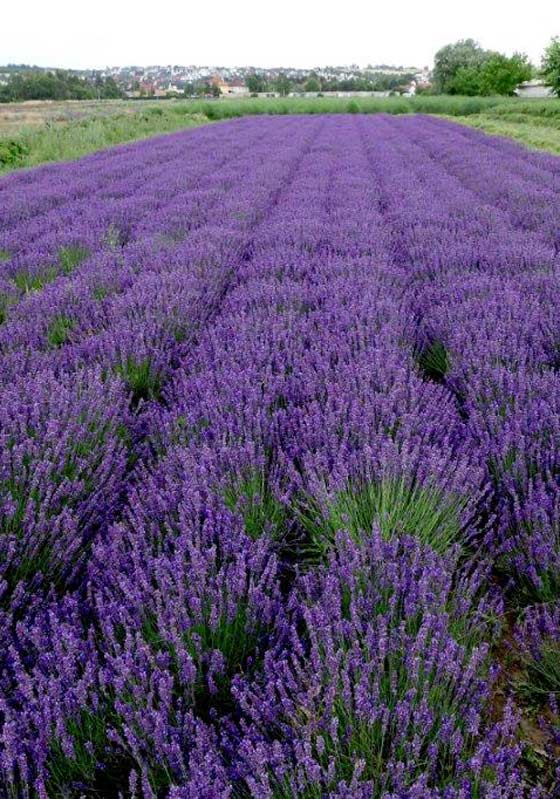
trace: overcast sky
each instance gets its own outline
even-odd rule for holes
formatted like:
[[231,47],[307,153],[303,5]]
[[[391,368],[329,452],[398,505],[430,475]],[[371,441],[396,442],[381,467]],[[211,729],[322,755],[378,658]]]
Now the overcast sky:
[[281,0],[275,3],[265,0],[148,0],[96,0],[86,3],[73,0],[28,0],[26,4],[4,2],[0,18],[0,63],[20,63],[79,68],[124,65],[174,64],[280,66],[310,67],[328,65],[382,63],[422,66],[431,65],[437,48],[461,38],[473,37],[485,47],[511,53],[516,50],[526,53],[538,64],[544,48],[553,35],[560,35],[560,0],[538,0],[532,4],[515,0],[403,0],[323,0]]

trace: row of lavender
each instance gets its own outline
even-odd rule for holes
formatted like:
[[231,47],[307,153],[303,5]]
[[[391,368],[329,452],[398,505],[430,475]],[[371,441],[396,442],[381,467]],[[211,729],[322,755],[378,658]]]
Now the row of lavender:
[[557,313],[553,288],[558,262],[558,162],[493,143],[440,121],[338,118],[237,121],[9,179],[0,188],[7,210],[1,238],[6,319],[0,329],[2,360],[2,650],[0,704],[2,778],[8,795],[224,797],[515,797],[529,794],[510,706],[491,722],[497,671],[490,649],[499,634],[504,598],[489,579],[499,568],[509,581],[506,596],[534,606],[520,635],[530,657],[554,645],[558,578],[556,367]]

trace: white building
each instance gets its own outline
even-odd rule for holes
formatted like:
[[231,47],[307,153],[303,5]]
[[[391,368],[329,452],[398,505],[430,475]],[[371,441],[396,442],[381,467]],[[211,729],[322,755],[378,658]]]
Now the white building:
[[554,96],[551,88],[545,85],[544,80],[536,80],[527,81],[519,85],[515,91],[518,96],[524,98],[549,98]]

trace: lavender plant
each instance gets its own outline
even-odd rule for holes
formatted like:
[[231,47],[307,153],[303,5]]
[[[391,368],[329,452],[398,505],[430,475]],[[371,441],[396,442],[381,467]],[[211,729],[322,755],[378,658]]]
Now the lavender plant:
[[0,791],[18,799],[92,796],[183,799],[291,796],[372,799],[534,799],[556,790],[549,769],[539,775],[542,791],[523,768],[522,732],[511,704],[498,708],[497,616],[504,601],[519,607],[536,602],[519,634],[528,696],[554,695],[560,576],[558,383],[559,160],[437,119],[351,115],[242,119],[107,150],[78,161],[11,175],[0,180]]
[[475,743],[483,728],[484,708],[490,700],[491,680],[487,678],[489,633],[497,606],[480,596],[481,574],[453,576],[457,568],[456,555],[440,556],[406,536],[385,543],[377,529],[362,547],[339,535],[336,550],[327,565],[302,579],[292,600],[293,616],[288,628],[280,630],[278,647],[268,653],[262,677],[254,682],[238,680],[239,702],[252,721],[243,747],[247,760],[247,780],[253,796],[330,796],[343,789],[358,796],[414,796],[425,790],[424,796],[460,796],[467,789],[475,795],[492,795],[493,786],[507,775],[510,787],[521,784],[515,770],[516,758],[512,721],[484,730],[484,744]]

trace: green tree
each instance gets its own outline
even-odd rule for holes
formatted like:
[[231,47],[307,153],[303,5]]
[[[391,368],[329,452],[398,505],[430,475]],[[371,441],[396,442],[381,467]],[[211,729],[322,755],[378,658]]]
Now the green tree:
[[526,55],[517,53],[510,57],[494,51],[482,49],[478,43],[471,39],[466,39],[443,47],[436,54],[433,75],[434,90],[438,93],[469,95],[511,95],[519,84],[531,77],[533,69]]
[[274,83],[275,90],[282,96],[287,96],[292,89],[292,83],[288,77],[284,73],[280,73]]
[[104,81],[101,88],[101,97],[105,99],[118,99],[124,97],[123,91],[119,87],[115,80],[111,77],[107,77]]
[[265,92],[267,87],[266,82],[263,76],[257,73],[253,73],[246,77],[246,83],[247,87],[251,93]]
[[311,75],[307,80],[304,85],[304,90],[307,92],[318,92],[321,90],[321,86],[316,76]]
[[481,66],[460,67],[448,85],[448,91],[453,94],[473,96],[478,95],[513,95],[515,88],[521,83],[531,77],[533,70],[525,55],[517,54],[511,57],[498,53],[489,53],[487,58]]
[[542,73],[544,77],[546,85],[550,86],[553,92],[560,97],[560,37],[554,37],[546,49],[542,61]]
[[70,72],[59,70],[54,72],[41,70],[42,71],[13,72],[7,85],[1,93],[0,99],[4,101],[33,100],[45,100],[49,99],[60,100],[74,99],[117,98],[123,96],[122,91],[111,77],[104,79],[99,75],[89,79],[84,78]]
[[515,54],[509,58],[502,54],[496,53],[491,55],[483,65],[480,71],[480,94],[487,95],[512,95],[519,84],[531,78],[533,70],[531,65],[528,61],[527,56],[522,54]]
[[452,79],[447,85],[447,93],[468,96],[475,96],[481,94],[481,72],[480,68],[464,66],[459,68]]
[[[475,68],[480,68],[490,54],[481,48],[479,44],[472,39],[466,39],[445,46],[436,53],[434,61],[433,82],[435,91],[439,93],[457,93],[454,88],[453,82],[460,70]],[[463,74],[461,80],[466,79]]]

